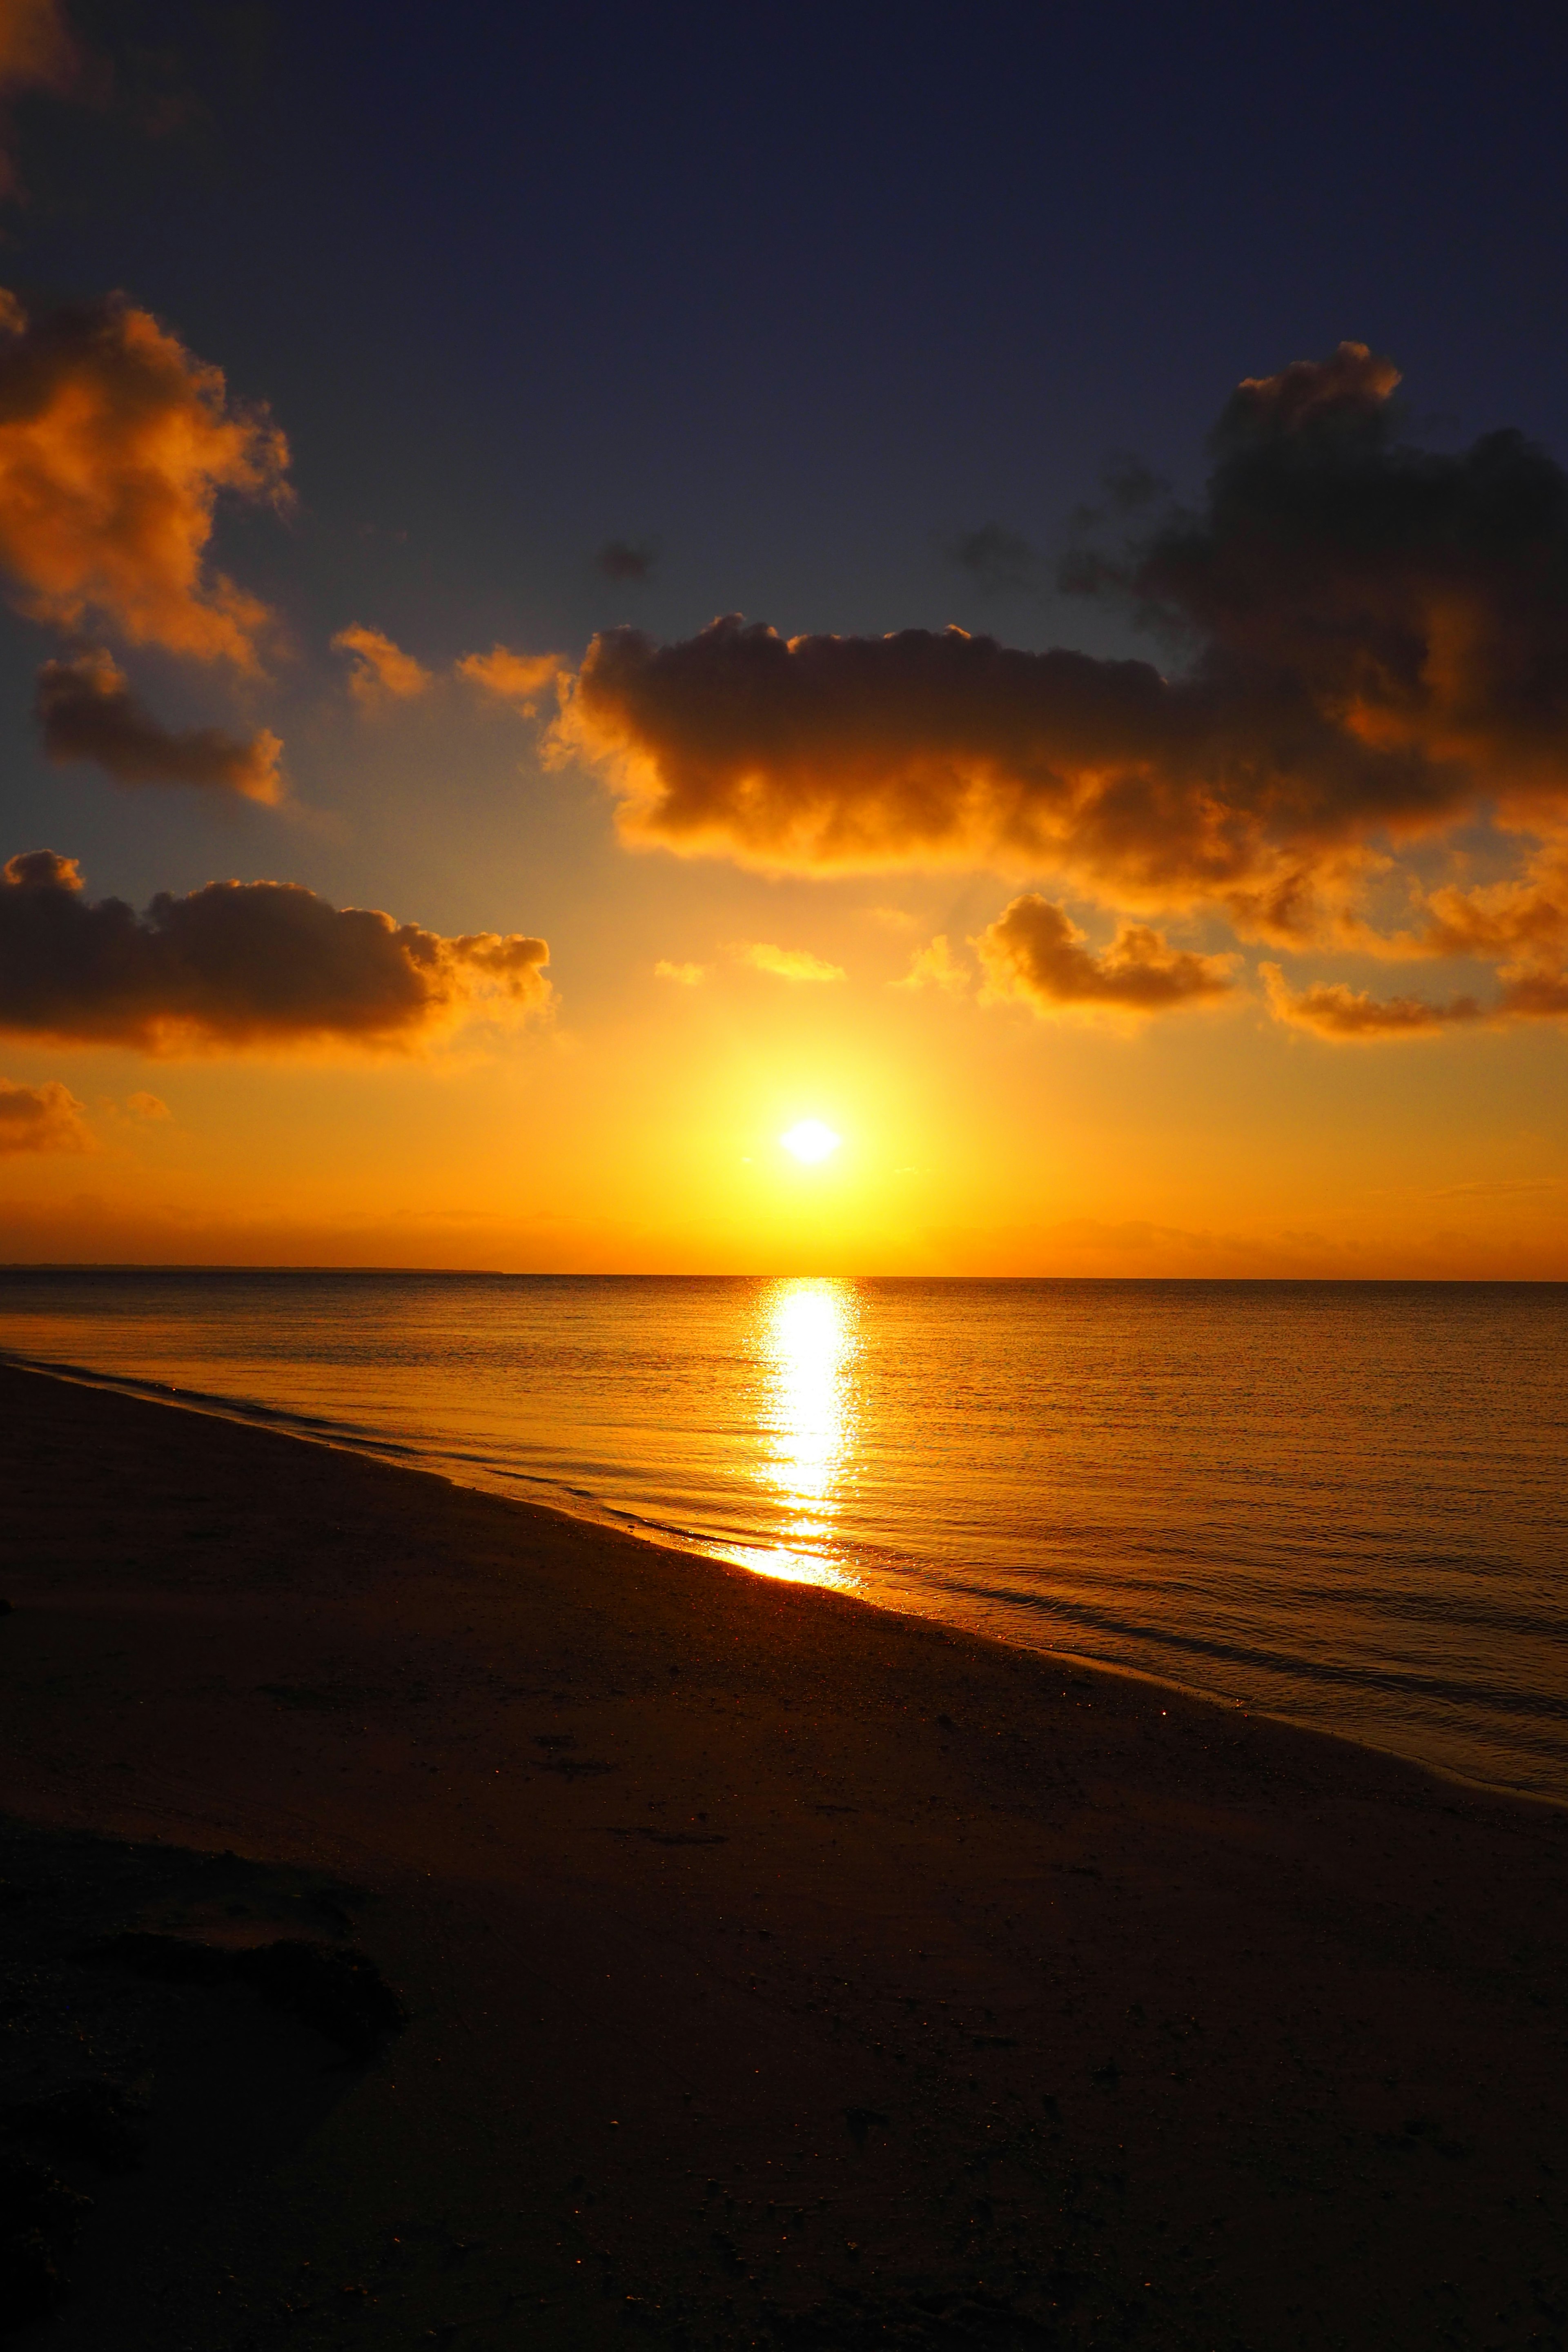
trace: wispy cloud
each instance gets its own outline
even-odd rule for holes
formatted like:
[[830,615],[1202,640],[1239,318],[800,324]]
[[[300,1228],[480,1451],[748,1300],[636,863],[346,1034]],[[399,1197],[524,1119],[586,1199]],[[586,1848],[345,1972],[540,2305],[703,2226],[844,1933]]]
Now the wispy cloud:
[[350,691],[364,709],[374,710],[390,702],[408,700],[426,693],[433,684],[433,674],[382,632],[356,624],[340,630],[331,639],[331,647],[351,656]]
[[842,981],[847,976],[843,968],[823,960],[808,950],[786,948],[766,942],[737,943],[731,950],[743,964],[789,982],[820,983]]
[[968,969],[952,955],[947,937],[938,933],[926,947],[915,952],[908,974],[892,985],[911,990],[938,989],[950,993],[959,993],[968,989],[971,978]]
[[471,654],[458,658],[456,674],[486,693],[514,707],[523,716],[535,716],[540,696],[554,688],[567,668],[563,657],[553,654],[533,655],[521,654],[497,644],[489,654]]
[[1037,593],[1042,577],[1039,555],[1026,539],[993,520],[937,541],[942,552],[953,566],[966,574],[973,586],[987,597]]

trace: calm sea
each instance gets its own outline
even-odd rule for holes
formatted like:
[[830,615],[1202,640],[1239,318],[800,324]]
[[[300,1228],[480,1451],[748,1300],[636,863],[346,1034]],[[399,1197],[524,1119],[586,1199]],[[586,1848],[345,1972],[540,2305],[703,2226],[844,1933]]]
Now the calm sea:
[[773,1574],[817,1581],[1036,1647],[1076,1653],[1311,1724],[1480,1780],[1568,1799],[1568,1286],[509,1277],[415,1275],[0,1272],[0,1349],[443,1471],[465,1483],[633,1526]]

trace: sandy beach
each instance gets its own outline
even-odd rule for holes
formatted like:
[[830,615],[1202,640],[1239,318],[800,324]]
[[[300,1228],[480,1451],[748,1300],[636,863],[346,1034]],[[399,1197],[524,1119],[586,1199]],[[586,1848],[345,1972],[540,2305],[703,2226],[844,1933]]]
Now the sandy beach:
[[[1446,1782],[1403,1762],[1113,1675],[1023,1654],[290,1438],[41,1376],[1,1372],[8,1505],[0,1622],[0,2169],[15,2318],[46,2256],[69,2291],[13,2339],[40,2348],[676,2345],[822,2347],[1555,2346],[1568,2342],[1568,1813]],[[268,1979],[256,1954],[301,1945],[395,1996],[405,2019],[355,2036]]]

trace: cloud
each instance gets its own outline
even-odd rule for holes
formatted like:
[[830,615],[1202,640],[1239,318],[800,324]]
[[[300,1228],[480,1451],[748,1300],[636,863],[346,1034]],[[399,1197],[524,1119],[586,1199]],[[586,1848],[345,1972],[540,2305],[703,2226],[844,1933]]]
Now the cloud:
[[0,562],[28,617],[75,631],[91,616],[135,643],[254,671],[268,610],[206,563],[216,503],[221,494],[281,504],[286,497],[287,444],[264,410],[231,404],[223,375],[123,297],[29,314],[14,295],[0,291]]
[[565,667],[561,656],[552,654],[534,656],[518,654],[498,644],[488,655],[472,654],[460,657],[456,666],[458,675],[488,693],[514,706],[523,716],[534,716],[539,695],[555,687]]
[[610,580],[626,583],[644,583],[650,577],[658,557],[658,548],[649,542],[636,542],[612,539],[601,547],[595,559],[598,569]]
[[958,533],[939,544],[950,562],[967,574],[972,583],[984,595],[1031,593],[1038,584],[1038,557],[1027,540],[994,522],[988,522],[973,530]]
[[424,693],[434,682],[430,672],[381,632],[354,624],[338,632],[331,641],[333,649],[349,654],[353,662],[349,688],[363,708],[373,710],[388,701],[408,699]]
[[1529,860],[1522,877],[1465,890],[1452,885],[1432,890],[1425,899],[1426,927],[1413,947],[1434,955],[1505,958],[1518,964],[1559,966],[1568,954],[1568,841],[1552,840]]
[[1098,1006],[1146,1014],[1215,999],[1232,992],[1234,955],[1208,956],[1172,949],[1158,932],[1142,925],[1122,924],[1109,950],[1097,955],[1063,909],[1033,892],[1016,898],[973,942],[984,967],[989,997],[1022,999],[1042,1015],[1069,1006]]
[[689,987],[700,984],[708,975],[710,967],[697,962],[680,962],[660,960],[654,966],[655,976],[683,986]]
[[1495,1009],[1503,1018],[1554,1018],[1568,1015],[1568,974],[1545,971],[1521,971],[1510,975],[1505,969],[1505,983]]
[[[1486,1017],[1483,1008],[1472,996],[1458,996],[1440,1005],[1410,996],[1376,999],[1342,982],[1316,983],[1299,992],[1291,991],[1279,965],[1267,962],[1259,966],[1271,1012],[1277,1019],[1338,1041],[1368,1041],[1437,1034],[1452,1025],[1472,1024]],[[1568,993],[1563,1005],[1556,1009],[1568,1011]]]
[[214,727],[174,732],[163,727],[131,691],[127,679],[107,651],[89,648],[68,658],[47,662],[39,672],[35,707],[47,757],[53,762],[91,761],[122,784],[180,783],[225,791],[261,803],[275,803],[284,796],[279,764],[283,744],[265,729],[249,740],[238,740]]
[[932,939],[929,945],[914,953],[909,972],[904,978],[890,984],[902,988],[920,990],[934,987],[951,993],[963,992],[970,985],[970,972],[952,954],[946,936],[939,934]]
[[[57,0],[0,0],[0,107],[27,90],[45,90],[63,98],[80,92],[88,73],[88,57],[72,32]],[[0,197],[13,197],[22,192],[7,137],[0,144]]]
[[59,90],[69,87],[79,69],[80,51],[57,0],[0,0],[0,95],[33,86]]
[[482,1008],[517,1014],[542,1007],[549,996],[546,942],[531,937],[483,933],[447,938],[370,909],[337,909],[300,885],[216,882],[181,897],[160,893],[141,916],[122,900],[88,900],[74,861],[37,850],[12,857],[0,875],[0,1032],[79,1043],[112,1043],[156,1053],[336,1041],[368,1045],[417,1041]]
[[57,0],[0,0],[0,97],[28,89],[46,89],[61,94],[70,91],[83,70],[84,55]]
[[152,1093],[139,1089],[127,1097],[125,1108],[135,1118],[153,1121],[166,1120],[172,1116],[166,1103]]
[[845,980],[846,974],[842,968],[824,961],[809,950],[788,949],[764,942],[739,943],[733,950],[739,960],[755,969],[787,981],[821,983]]
[[555,751],[599,762],[618,795],[624,836],[690,855],[721,855],[766,870],[824,871],[952,864],[1060,877],[1125,908],[1215,906],[1246,931],[1292,942],[1329,934],[1379,859],[1498,809],[1506,825],[1568,824],[1568,474],[1518,433],[1494,432],[1458,454],[1433,453],[1405,440],[1392,363],[1350,342],[1330,356],[1242,383],[1219,418],[1205,501],[1112,554],[1082,558],[1070,584],[1123,601],[1182,653],[1179,671],[1059,649],[1033,653],[955,629],[787,639],[732,614],[672,644],[625,628],[596,636],[554,732]]
[[34,1088],[0,1078],[0,1155],[47,1152],[81,1153],[94,1149],[91,1134],[84,1123],[84,1107],[59,1081],[49,1081]]

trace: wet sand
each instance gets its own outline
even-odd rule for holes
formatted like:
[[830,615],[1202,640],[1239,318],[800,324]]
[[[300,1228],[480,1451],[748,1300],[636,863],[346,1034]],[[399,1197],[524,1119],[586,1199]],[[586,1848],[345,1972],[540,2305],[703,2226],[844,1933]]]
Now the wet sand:
[[[637,2342],[813,2348],[1559,2346],[1568,2343],[1568,1813],[1468,1790],[1353,1747],[787,1585],[279,1435],[10,1370],[1,1371],[6,1503],[0,1644],[0,2160],[93,2203],[41,2222],[71,2270],[69,2297],[13,2340],[38,2347],[590,2347]],[[404,2002],[408,2021],[366,2055],[248,1979],[180,1984],[86,1953],[130,1929],[236,1952],[289,1939],[362,1954]]]

